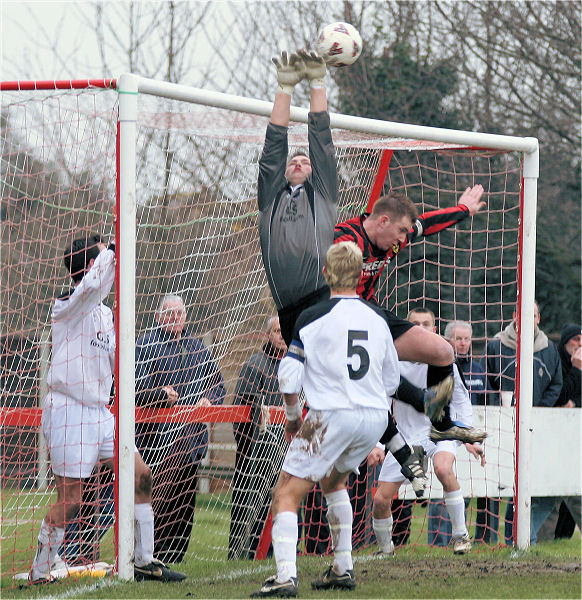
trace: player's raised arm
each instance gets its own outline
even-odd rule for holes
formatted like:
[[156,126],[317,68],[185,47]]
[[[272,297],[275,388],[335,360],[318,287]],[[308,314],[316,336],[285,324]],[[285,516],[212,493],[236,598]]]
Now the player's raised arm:
[[280,56],[273,57],[272,60],[277,69],[277,78],[278,86],[271,116],[271,123],[285,127],[287,127],[289,123],[291,100],[295,85],[305,78],[305,74],[304,65],[300,57],[295,53],[288,55],[287,51],[282,51]]
[[296,53],[303,61],[305,76],[309,81],[311,93],[310,100],[310,108],[311,112],[320,112],[327,111],[328,107],[325,86],[326,64],[323,58],[313,51],[300,50]]
[[479,184],[471,188],[467,188],[461,196],[459,202],[456,206],[427,212],[421,214],[414,224],[407,236],[407,244],[417,237],[433,235],[450,227],[455,225],[466,218],[474,215],[486,205],[486,202],[481,200],[485,189]]

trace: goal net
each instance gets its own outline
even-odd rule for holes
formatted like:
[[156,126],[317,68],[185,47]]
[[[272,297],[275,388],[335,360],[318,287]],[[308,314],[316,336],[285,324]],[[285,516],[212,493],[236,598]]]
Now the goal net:
[[[196,560],[220,561],[267,557],[270,543],[269,498],[285,453],[281,399],[273,379],[275,359],[266,345],[266,324],[275,311],[262,266],[257,229],[256,181],[267,117],[142,94],[137,117],[135,309],[136,351],[136,444],[152,470],[157,554],[168,562]],[[46,375],[51,356],[50,317],[53,300],[72,286],[61,255],[74,238],[93,232],[114,240],[117,173],[116,153],[118,96],[106,83],[80,89],[3,91],[1,123],[2,191],[2,414],[2,585],[14,585],[13,576],[29,570],[40,524],[55,493],[45,441],[40,429],[41,410],[47,393]],[[482,212],[437,235],[419,239],[388,266],[380,290],[381,301],[404,319],[411,308],[424,305],[435,313],[440,334],[449,320],[469,321],[473,327],[473,357],[481,357],[486,343],[510,321],[517,300],[522,154],[515,152],[403,139],[333,128],[339,171],[339,220],[359,215],[381,191],[401,190],[412,198],[421,212],[454,206],[467,186],[483,184],[487,206]],[[456,471],[467,503],[467,525],[472,536],[478,521],[490,547],[502,543],[506,499],[514,497],[516,417],[512,407],[501,407],[498,393],[491,393],[488,407],[474,407],[474,423],[487,429],[487,465],[484,469],[459,448]],[[81,509],[68,525],[60,555],[70,564],[114,563],[114,482],[107,469],[96,469],[85,487]],[[427,545],[437,532],[445,539],[451,526],[441,505],[442,489],[432,471],[425,501],[415,501],[405,485],[394,503],[395,541],[409,548]],[[364,466],[348,482],[354,510],[354,548],[375,549],[370,514],[379,470]],[[314,487],[301,509],[299,552],[329,553],[329,532],[321,492]],[[178,299],[186,310],[186,327],[179,345],[164,328]],[[291,123],[289,140],[291,149],[307,147],[306,124]],[[179,397],[171,408],[167,402],[169,386]],[[114,308],[115,288],[105,302]]]

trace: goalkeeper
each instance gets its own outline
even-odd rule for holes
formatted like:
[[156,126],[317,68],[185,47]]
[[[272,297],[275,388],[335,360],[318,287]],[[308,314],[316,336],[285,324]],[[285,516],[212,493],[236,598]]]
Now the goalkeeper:
[[[326,251],[333,242],[334,228],[337,221],[337,202],[338,190],[336,158],[331,133],[324,78],[326,73],[325,61],[314,52],[301,50],[288,56],[285,51],[272,59],[277,68],[278,87],[259,165],[258,191],[259,231],[262,256],[267,278],[278,311],[282,336],[289,346],[295,323],[301,311],[329,297],[330,291],[322,273]],[[288,127],[290,118],[291,96],[295,85],[306,78],[310,85],[310,111],[308,119],[309,156],[304,152],[297,152],[288,160]],[[418,456],[398,433],[390,415],[390,437],[383,440],[401,465],[404,473],[420,496],[426,483],[422,467],[422,457]],[[450,389],[440,389],[438,394],[426,395],[431,399],[436,396],[433,410],[450,399]]]

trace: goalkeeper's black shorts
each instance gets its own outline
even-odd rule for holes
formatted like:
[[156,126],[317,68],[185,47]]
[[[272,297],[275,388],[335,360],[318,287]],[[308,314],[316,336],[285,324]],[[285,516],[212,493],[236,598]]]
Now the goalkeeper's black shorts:
[[411,328],[415,325],[409,321],[402,319],[395,314],[391,311],[387,309],[383,309],[386,315],[387,315],[389,327],[394,341],[403,334]]

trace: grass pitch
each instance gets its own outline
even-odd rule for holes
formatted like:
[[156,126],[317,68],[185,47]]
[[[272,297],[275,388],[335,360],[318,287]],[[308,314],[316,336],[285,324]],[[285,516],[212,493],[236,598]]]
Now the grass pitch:
[[[409,545],[399,549],[394,558],[373,556],[374,546],[354,553],[354,568],[358,587],[353,592],[333,591],[312,591],[310,584],[331,563],[331,557],[298,556],[299,598],[581,598],[581,538],[578,530],[571,540],[541,543],[526,553],[507,548],[475,547],[469,555],[454,556],[451,549],[432,548],[422,545],[426,540],[424,508],[416,505]],[[44,514],[50,493],[43,496],[36,492],[33,499],[25,492],[4,495],[2,543],[2,587],[0,597],[24,599],[150,599],[247,598],[251,592],[259,588],[265,578],[275,573],[274,561],[228,561],[217,557],[225,554],[228,536],[229,498],[200,496],[195,517],[195,526],[186,560],[176,567],[189,575],[183,583],[167,584],[153,582],[127,583],[110,576],[101,578],[83,577],[65,579],[48,586],[31,587],[27,585],[19,587],[8,573],[28,570],[30,565],[39,523]],[[101,560],[113,562],[113,539],[111,530],[101,542]],[[12,503],[15,507],[13,520],[10,513]]]
[[[373,556],[369,549],[354,554],[354,568],[358,586],[353,592],[311,590],[310,581],[322,573],[330,561],[330,557],[315,557],[303,556],[298,558],[299,598],[581,598],[581,564],[580,535],[578,531],[572,540],[542,543],[527,553],[516,552],[512,548],[477,550],[467,556],[454,556],[451,550],[417,548],[413,550],[403,549],[393,558]],[[96,580],[91,578],[69,579],[48,586],[2,590],[2,598],[39,598],[52,599],[87,598],[146,599],[247,598],[251,592],[258,588],[264,579],[275,572],[273,560],[222,563],[199,561],[192,557],[179,567],[189,575],[187,581],[177,584],[166,584],[150,582],[125,583],[112,576]]]

